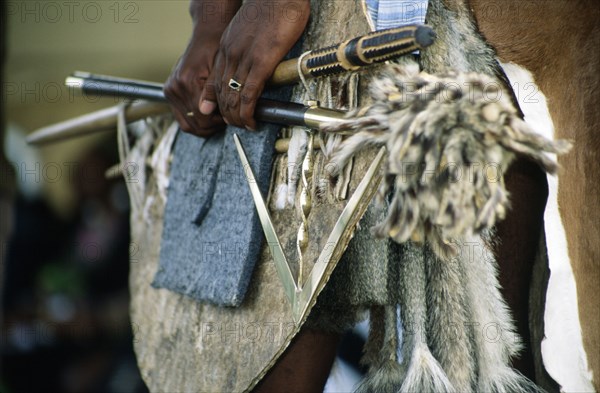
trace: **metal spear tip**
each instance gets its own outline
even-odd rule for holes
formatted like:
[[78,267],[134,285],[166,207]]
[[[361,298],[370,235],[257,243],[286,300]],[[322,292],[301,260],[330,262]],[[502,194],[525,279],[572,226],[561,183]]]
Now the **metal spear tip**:
[[416,29],[415,34],[415,42],[423,48],[429,47],[428,46],[432,45],[435,40],[436,34],[430,26],[421,25]]

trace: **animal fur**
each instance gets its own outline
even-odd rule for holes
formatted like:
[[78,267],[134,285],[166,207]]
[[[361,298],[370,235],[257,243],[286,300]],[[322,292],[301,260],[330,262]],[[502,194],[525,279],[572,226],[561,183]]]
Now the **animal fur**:
[[[471,391],[475,385],[477,374],[477,363],[475,358],[474,331],[464,288],[465,286],[464,269],[454,260],[449,262],[436,257],[429,247],[424,247],[424,256],[428,262],[426,266],[427,306],[428,310],[427,331],[432,353],[436,357],[447,374],[449,379],[458,392],[464,392]],[[459,258],[464,252],[459,252]]]
[[[593,371],[595,389],[600,391],[600,335],[597,330],[600,323],[600,296],[597,289],[600,277],[600,209],[589,207],[597,206],[600,193],[600,149],[600,113],[597,109],[600,105],[600,23],[600,9],[596,0],[555,0],[544,2],[533,0],[469,0],[480,29],[503,62],[512,62],[530,71],[539,89],[532,90],[531,85],[518,85],[527,89],[520,98],[536,102],[542,92],[547,97],[549,110],[555,129],[555,136],[575,141],[571,153],[558,158],[561,168],[557,179],[552,180],[558,199],[557,204],[567,240],[564,248],[575,277],[581,333],[589,365],[589,371]],[[553,359],[560,360],[553,368],[558,371],[550,373],[566,392],[593,391],[582,387],[580,372],[574,373],[565,370],[574,364],[553,349]],[[523,199],[529,203],[530,195],[524,194]],[[546,225],[553,231],[557,225]],[[516,236],[523,229],[515,228]],[[514,264],[523,263],[517,259]],[[519,250],[520,256],[526,252]]]
[[545,153],[565,153],[570,145],[564,141],[551,141],[533,132],[519,116],[511,101],[511,97],[496,80],[484,74],[466,73],[452,73],[436,76],[425,73],[410,76],[400,65],[391,65],[372,86],[371,94],[375,102],[371,105],[351,113],[347,121],[327,127],[331,129],[349,129],[358,131],[344,142],[332,158],[332,168],[343,168],[350,157],[363,148],[372,145],[386,145],[389,154],[383,183],[380,190],[380,201],[392,194],[387,217],[374,230],[381,237],[389,236],[401,243],[410,239],[418,242],[429,241],[437,255],[446,260],[456,252],[451,243],[453,239],[478,233],[492,228],[497,220],[504,218],[509,202],[502,176],[517,153],[525,155],[537,162],[549,173],[554,173],[558,167]]
[[[508,307],[500,294],[496,261],[484,240],[508,207],[508,194],[503,182],[503,175],[516,154],[528,156],[550,174],[556,172],[557,166],[546,153],[565,153],[569,147],[568,142],[548,140],[535,134],[523,121],[513,96],[504,88],[506,80],[494,57],[494,53],[477,32],[470,13],[461,0],[431,0],[427,19],[438,35],[437,43],[422,53],[421,62],[424,72],[418,74],[413,66],[391,65],[372,86],[371,93],[374,103],[352,113],[347,121],[331,128],[356,130],[356,134],[344,141],[332,158],[333,167],[341,169],[352,154],[367,146],[386,145],[389,155],[380,192],[380,202],[388,202],[387,216],[374,230],[380,237],[389,236],[406,246],[401,269],[400,298],[404,330],[402,368],[391,367],[388,348],[381,346],[379,364],[361,386],[361,393],[391,387],[393,391],[436,391],[536,392],[539,388],[510,366],[510,359],[517,354],[521,347]],[[492,165],[497,172],[492,182],[489,173],[468,171],[476,163],[481,170]],[[501,336],[493,341],[487,335],[492,326]],[[405,374],[402,383],[397,383],[399,369]],[[424,243],[424,247],[415,247],[414,242]],[[389,334],[388,323],[382,328]],[[371,346],[369,358],[375,357]]]
[[398,363],[396,348],[397,350],[399,344],[396,326],[397,321],[394,306],[386,306],[373,309],[371,315],[376,327],[370,330],[369,345],[372,345],[369,365],[371,366],[371,371],[356,389],[355,393],[387,392],[396,390],[402,383],[405,378],[406,369]]
[[402,393],[423,392],[452,392],[456,390],[439,363],[432,354],[429,345],[427,326],[428,312],[426,300],[427,296],[425,266],[427,262],[423,247],[417,247],[409,243],[405,248],[401,268],[401,287],[400,296],[402,311],[402,319],[405,329],[403,351],[406,370],[406,375],[400,389]]

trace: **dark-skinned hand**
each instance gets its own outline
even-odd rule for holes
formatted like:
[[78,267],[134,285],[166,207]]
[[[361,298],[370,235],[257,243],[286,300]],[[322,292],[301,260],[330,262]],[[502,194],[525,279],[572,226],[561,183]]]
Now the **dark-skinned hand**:
[[[304,31],[309,17],[310,7],[310,0],[248,0],[241,6],[236,15],[223,33],[212,71],[205,84],[200,103],[200,112],[207,117],[215,114],[218,109],[226,123],[253,130],[257,128],[254,113],[256,103],[273,72]],[[240,91],[235,91],[229,87],[229,82],[232,78],[242,84]]]
[[[164,87],[164,93],[181,128],[185,131],[203,137],[208,137],[224,129],[223,119],[217,111],[205,115],[201,114],[199,109],[200,99],[205,83],[211,72],[223,33],[241,5],[241,0],[192,0],[190,4],[190,11],[194,23],[192,36],[185,51],[174,68]],[[193,116],[186,115],[193,112]]]

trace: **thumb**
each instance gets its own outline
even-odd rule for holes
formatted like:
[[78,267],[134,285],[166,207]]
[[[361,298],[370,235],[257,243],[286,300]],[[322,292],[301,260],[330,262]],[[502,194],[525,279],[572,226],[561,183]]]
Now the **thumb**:
[[206,80],[200,97],[199,108],[200,113],[204,115],[211,115],[217,108],[218,98],[218,93],[220,89],[219,83],[223,72],[224,59],[221,51],[218,51],[213,62],[213,66],[209,76]]
[[213,113],[217,107],[217,101],[216,86],[213,79],[211,75],[205,84],[200,98],[199,106],[199,110],[201,114],[205,115],[209,115]]

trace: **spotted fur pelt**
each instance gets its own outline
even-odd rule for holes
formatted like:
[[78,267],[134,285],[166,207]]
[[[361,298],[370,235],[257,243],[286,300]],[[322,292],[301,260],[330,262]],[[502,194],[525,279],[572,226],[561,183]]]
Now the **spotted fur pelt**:
[[362,148],[374,145],[386,145],[388,153],[384,179],[379,194],[381,200],[392,195],[386,218],[374,230],[381,237],[389,236],[400,243],[410,240],[418,242],[428,241],[440,258],[447,259],[457,254],[452,239],[479,233],[494,226],[497,220],[503,218],[509,203],[508,194],[504,185],[503,176],[516,154],[524,154],[538,163],[547,172],[554,173],[558,166],[545,153],[565,153],[570,145],[564,141],[550,141],[532,131],[519,116],[508,93],[497,80],[487,75],[475,73],[450,73],[439,75],[415,72],[413,67],[402,65],[389,65],[372,84],[371,93],[374,103],[350,113],[346,121],[327,127],[332,130],[349,129],[357,132],[344,141],[331,160],[333,168],[343,168],[349,159]]

